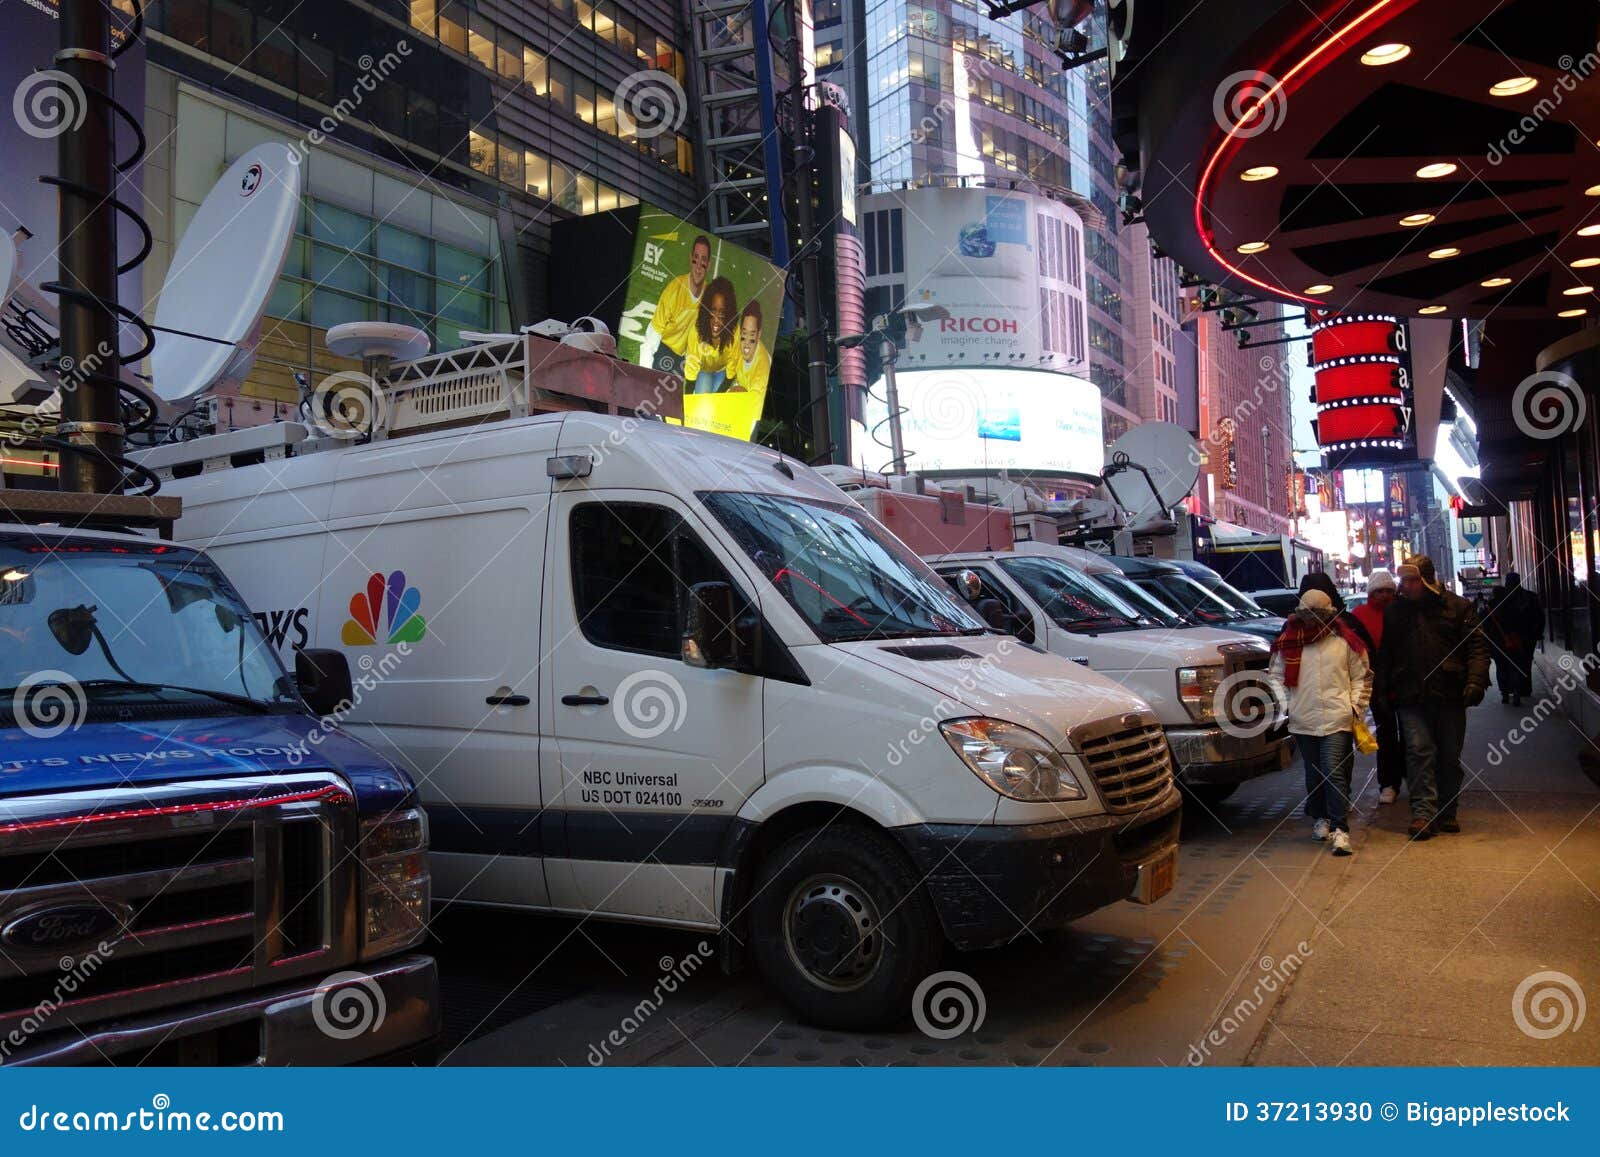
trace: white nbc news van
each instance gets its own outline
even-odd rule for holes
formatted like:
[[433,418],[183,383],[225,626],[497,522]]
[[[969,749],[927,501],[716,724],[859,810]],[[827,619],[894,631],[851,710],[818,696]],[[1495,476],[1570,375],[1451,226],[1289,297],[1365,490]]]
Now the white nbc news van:
[[[1080,666],[989,631],[924,562],[815,472],[760,446],[656,423],[574,412],[518,417],[297,454],[304,427],[279,428],[272,453],[227,457],[166,485],[185,500],[178,537],[205,546],[236,580],[282,647],[340,647],[359,676],[347,727],[411,768],[430,817],[437,899],[717,931],[730,959],[747,950],[770,983],[812,1022],[862,1027],[902,1020],[945,943],[975,949],[1055,926],[1125,898],[1151,903],[1174,883],[1180,804],[1157,717],[1137,694]],[[170,475],[181,446],[152,460]]]

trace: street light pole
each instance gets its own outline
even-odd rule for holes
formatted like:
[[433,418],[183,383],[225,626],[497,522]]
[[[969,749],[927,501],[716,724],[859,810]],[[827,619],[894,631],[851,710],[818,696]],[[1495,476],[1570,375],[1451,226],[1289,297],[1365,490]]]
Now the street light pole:
[[902,476],[906,474],[904,449],[896,375],[896,362],[900,351],[896,343],[886,335],[883,339],[882,354],[888,415],[891,455],[890,472]]

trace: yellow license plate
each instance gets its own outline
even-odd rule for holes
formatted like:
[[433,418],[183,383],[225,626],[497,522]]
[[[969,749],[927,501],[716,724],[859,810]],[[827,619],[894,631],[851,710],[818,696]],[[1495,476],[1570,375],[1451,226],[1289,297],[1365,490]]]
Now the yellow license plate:
[[1129,899],[1141,904],[1152,904],[1167,894],[1175,887],[1177,861],[1175,848],[1156,859],[1140,865],[1136,887]]

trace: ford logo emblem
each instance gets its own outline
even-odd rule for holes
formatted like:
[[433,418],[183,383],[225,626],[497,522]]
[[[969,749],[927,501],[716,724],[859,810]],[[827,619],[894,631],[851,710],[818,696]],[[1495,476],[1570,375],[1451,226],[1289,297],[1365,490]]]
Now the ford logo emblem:
[[105,939],[120,936],[130,914],[119,906],[106,906],[86,902],[57,904],[32,910],[8,919],[0,928],[0,943],[19,952],[58,954],[97,944]]

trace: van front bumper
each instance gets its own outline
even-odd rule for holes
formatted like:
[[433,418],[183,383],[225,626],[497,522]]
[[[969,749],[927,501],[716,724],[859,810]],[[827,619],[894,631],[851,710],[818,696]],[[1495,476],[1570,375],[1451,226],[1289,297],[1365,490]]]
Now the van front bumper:
[[998,825],[924,824],[891,829],[913,860],[931,896],[947,938],[960,949],[986,948],[1057,927],[1128,897],[1138,884],[1139,867],[1177,849],[1182,799],[1173,791],[1165,802],[1138,814],[1093,816],[1046,824]]
[[1165,729],[1179,781],[1189,784],[1236,784],[1287,767],[1292,760],[1292,743],[1284,724],[1257,735],[1247,737],[1230,734],[1220,727],[1174,727]]
[[[11,1052],[5,1062],[16,1065],[131,1064],[153,1049],[162,1048],[164,1058],[176,1055],[181,1063],[211,1064],[330,1065],[407,1060],[427,1056],[423,1046],[439,1034],[441,1022],[438,973],[432,957],[414,955],[389,959],[372,968],[351,968],[376,986],[360,985],[348,1006],[328,1008],[328,998],[321,988],[326,978],[319,976],[271,989],[246,991],[235,995],[57,1033]],[[370,1028],[345,1036],[360,1024],[340,1018],[352,1013]]]

